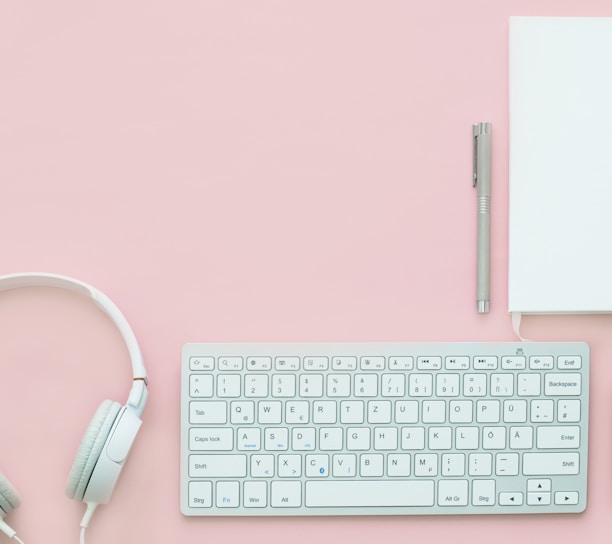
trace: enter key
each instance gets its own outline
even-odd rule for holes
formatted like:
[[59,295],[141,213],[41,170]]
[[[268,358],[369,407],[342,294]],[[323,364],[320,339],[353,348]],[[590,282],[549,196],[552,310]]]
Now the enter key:
[[537,428],[537,447],[540,449],[577,449],[580,445],[580,426],[541,426]]

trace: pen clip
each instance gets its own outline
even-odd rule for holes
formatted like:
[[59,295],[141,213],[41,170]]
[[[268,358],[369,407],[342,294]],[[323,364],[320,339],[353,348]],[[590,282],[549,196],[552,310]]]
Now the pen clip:
[[490,177],[490,148],[491,126],[491,122],[481,122],[472,125],[473,147],[473,187],[480,185],[489,185],[488,179],[479,179],[479,172],[481,177]]
[[479,124],[473,124],[473,139],[472,137],[473,145],[473,175],[472,186],[476,188],[478,181],[478,144]]

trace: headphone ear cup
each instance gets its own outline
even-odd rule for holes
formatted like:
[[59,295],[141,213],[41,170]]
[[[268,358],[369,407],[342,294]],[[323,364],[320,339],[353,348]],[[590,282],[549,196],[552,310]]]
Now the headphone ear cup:
[[83,436],[70,472],[66,486],[66,494],[75,500],[82,501],[94,469],[99,459],[114,423],[121,408],[121,404],[105,399],[97,410]]
[[0,472],[0,519],[21,504],[21,500],[17,492],[5,476]]

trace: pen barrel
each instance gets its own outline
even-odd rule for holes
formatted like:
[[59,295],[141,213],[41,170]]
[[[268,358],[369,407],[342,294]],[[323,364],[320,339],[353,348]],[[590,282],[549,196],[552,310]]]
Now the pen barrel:
[[482,196],[478,198],[477,245],[477,284],[476,288],[477,292],[477,305],[479,313],[485,313],[489,311],[490,289],[490,196]]
[[490,296],[490,208],[491,186],[491,122],[483,122],[473,126],[474,147],[474,173],[478,204],[477,223],[477,310],[480,314],[489,312]]

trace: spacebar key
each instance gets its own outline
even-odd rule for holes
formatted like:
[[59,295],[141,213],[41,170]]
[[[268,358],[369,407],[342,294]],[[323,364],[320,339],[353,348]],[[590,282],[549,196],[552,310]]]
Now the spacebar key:
[[306,486],[306,495],[305,502],[307,507],[384,507],[403,506],[407,507],[422,506],[434,506],[434,482],[430,480],[408,481],[378,481],[374,480],[350,481],[307,481]]

